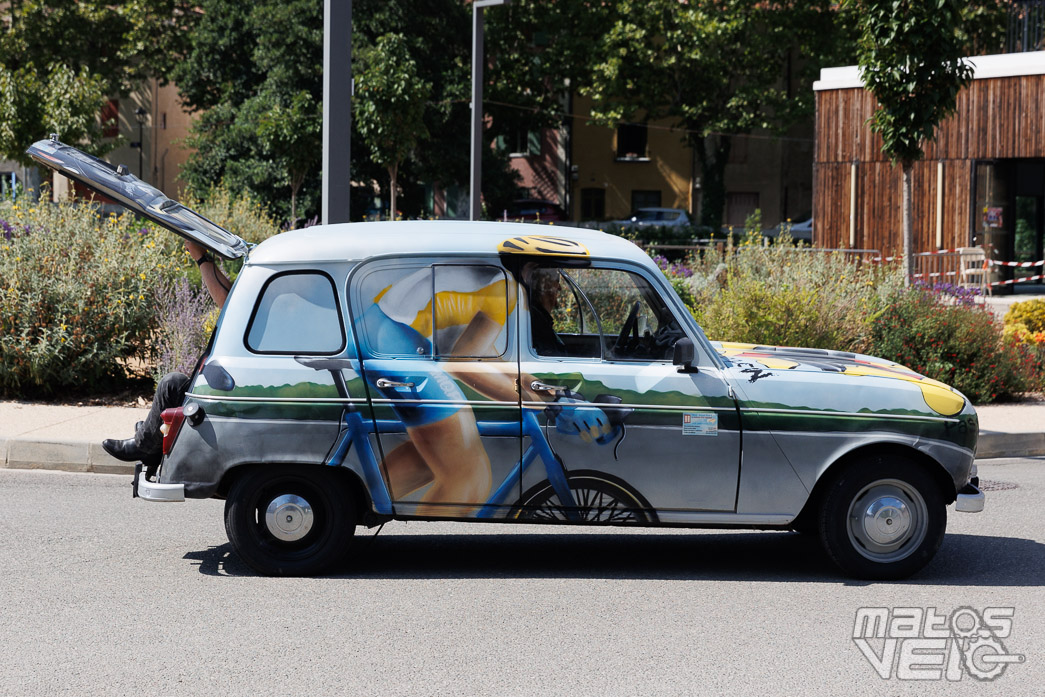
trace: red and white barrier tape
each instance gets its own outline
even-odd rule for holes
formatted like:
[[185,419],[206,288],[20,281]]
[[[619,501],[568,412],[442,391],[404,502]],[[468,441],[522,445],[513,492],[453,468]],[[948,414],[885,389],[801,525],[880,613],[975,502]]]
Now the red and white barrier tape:
[[1014,284],[1018,283],[1045,279],[1045,275],[1037,275],[1030,277],[994,282],[988,284],[989,286],[994,287]]
[[926,274],[927,273],[918,273],[911,276],[914,278],[919,278],[927,276],[932,278],[944,276],[956,276],[958,272],[952,271],[946,272],[934,272]]
[[1010,262],[994,260],[989,260],[990,265],[1022,268],[1028,268],[1045,265],[1045,260],[1041,260],[1032,262]]

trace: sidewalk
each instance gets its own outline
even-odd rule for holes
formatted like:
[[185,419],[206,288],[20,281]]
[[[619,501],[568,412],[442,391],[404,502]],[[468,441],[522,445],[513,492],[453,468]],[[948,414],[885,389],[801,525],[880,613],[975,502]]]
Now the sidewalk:
[[[148,410],[143,408],[92,406],[59,406],[8,401],[0,401],[0,467],[133,474],[133,464],[118,461],[103,451],[100,444],[104,438],[126,438],[132,434],[137,421],[144,419]],[[979,408],[980,430],[978,458],[1018,457],[1045,455],[1045,402],[985,406]]]

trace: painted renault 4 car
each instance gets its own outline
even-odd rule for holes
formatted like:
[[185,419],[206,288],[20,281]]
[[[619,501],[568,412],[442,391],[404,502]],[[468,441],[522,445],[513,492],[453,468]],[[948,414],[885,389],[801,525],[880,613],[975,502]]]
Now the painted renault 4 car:
[[319,573],[348,552],[355,527],[399,519],[790,529],[818,534],[829,556],[849,575],[898,579],[919,570],[934,556],[944,536],[948,504],[963,512],[984,507],[973,465],[978,429],[976,411],[962,394],[895,364],[868,356],[832,351],[710,342],[650,258],[629,241],[590,230],[486,222],[426,221],[327,225],[282,233],[252,248],[129,174],[52,140],[31,147],[35,159],[96,188],[157,223],[243,263],[182,407],[167,411],[162,463],[135,475],[135,493],[147,502],[216,497],[225,500],[225,524],[231,544],[247,564],[265,575]]

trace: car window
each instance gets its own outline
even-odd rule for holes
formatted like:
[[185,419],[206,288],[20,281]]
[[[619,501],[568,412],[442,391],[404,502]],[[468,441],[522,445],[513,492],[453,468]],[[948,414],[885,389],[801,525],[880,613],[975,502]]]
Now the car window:
[[432,267],[414,266],[385,266],[367,273],[358,284],[354,302],[358,302],[363,310],[361,318],[356,319],[371,354],[417,358],[431,355],[429,337],[431,326],[432,289]]
[[[671,360],[674,342],[684,335],[679,324],[655,289],[640,275],[620,269],[604,268],[565,269],[545,268],[533,272],[528,283],[531,314],[531,337],[534,352],[539,355],[599,358],[610,360]],[[551,328],[547,331],[541,324],[546,324]]]
[[438,357],[467,357],[490,358],[503,356],[507,349],[507,322],[510,311],[509,286],[505,272],[497,267],[485,265],[452,264],[434,266],[433,340],[435,353]]
[[343,325],[332,280],[324,274],[308,272],[292,272],[274,277],[267,282],[260,295],[247,331],[246,343],[250,350],[261,353],[333,354],[343,351],[345,344]]
[[489,358],[504,356],[508,345],[507,329],[508,317],[514,306],[515,288],[509,286],[505,272],[499,267],[480,264],[438,264],[422,266],[398,266],[378,268],[364,276],[359,283],[357,297],[363,309],[361,325],[367,346],[372,354],[396,357]]

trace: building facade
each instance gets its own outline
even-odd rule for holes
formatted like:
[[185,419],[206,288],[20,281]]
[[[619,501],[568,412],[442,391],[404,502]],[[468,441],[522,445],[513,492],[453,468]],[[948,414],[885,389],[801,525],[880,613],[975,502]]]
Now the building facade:
[[[970,57],[975,79],[958,95],[956,112],[937,127],[935,140],[925,144],[924,158],[913,167],[913,208],[914,252],[922,252],[982,245],[991,257],[1002,262],[1042,260],[1042,241],[1045,224],[1045,51]],[[814,173],[814,245],[819,247],[876,249],[888,254],[901,249],[901,169],[882,154],[882,138],[871,132],[868,122],[877,105],[871,94],[864,89],[856,67],[824,69],[814,87],[816,94],[816,149]],[[996,266],[994,281],[1011,275],[1011,269]]]

